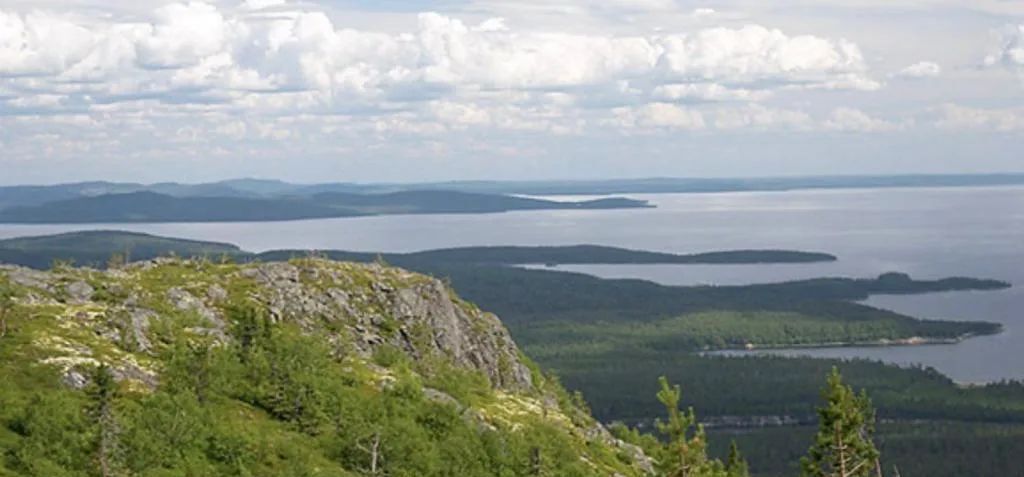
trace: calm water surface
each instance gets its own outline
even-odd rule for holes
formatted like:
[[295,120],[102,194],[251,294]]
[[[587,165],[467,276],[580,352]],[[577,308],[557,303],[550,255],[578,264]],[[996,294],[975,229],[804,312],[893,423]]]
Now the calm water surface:
[[590,243],[679,253],[748,248],[779,248],[829,252],[841,257],[836,263],[796,265],[712,265],[578,266],[558,267],[605,277],[636,277],[668,284],[742,284],[830,276],[868,277],[889,271],[904,271],[922,279],[958,275],[1009,280],[1016,288],[994,292],[962,292],[914,296],[878,296],[867,303],[920,317],[995,321],[1005,324],[1006,332],[998,336],[978,338],[954,345],[889,348],[854,348],[788,351],[783,353],[835,357],[865,357],[898,363],[931,365],[959,381],[978,382],[1007,378],[1024,379],[1024,187],[996,188],[881,189],[703,194],[631,195],[657,204],[655,209],[596,211],[536,211],[486,215],[439,215],[395,216],[268,223],[0,226],[0,237],[46,234],[74,230],[106,228],[233,243],[253,252],[285,247],[395,252],[473,245],[549,245]]

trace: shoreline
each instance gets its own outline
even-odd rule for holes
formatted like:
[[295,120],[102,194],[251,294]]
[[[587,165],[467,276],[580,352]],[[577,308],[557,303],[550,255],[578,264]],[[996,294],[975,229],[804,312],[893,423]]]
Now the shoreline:
[[766,344],[760,345],[748,344],[744,347],[730,347],[697,351],[699,355],[719,355],[727,353],[790,350],[804,350],[863,347],[868,348],[907,347],[942,345],[955,345],[975,337],[998,335],[1004,331],[1001,325],[996,333],[967,333],[951,338],[931,338],[918,336],[892,340],[886,339],[858,342],[832,342],[797,344]]

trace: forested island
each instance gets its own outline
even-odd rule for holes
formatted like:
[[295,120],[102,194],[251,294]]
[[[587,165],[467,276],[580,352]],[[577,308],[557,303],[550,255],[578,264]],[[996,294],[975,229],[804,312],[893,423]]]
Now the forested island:
[[566,210],[643,208],[652,207],[647,202],[623,198],[606,198],[582,201],[555,201],[504,195],[441,191],[408,191],[374,194],[322,193],[305,196],[250,197],[246,196],[174,196],[148,191],[82,196],[41,203],[0,208],[0,223],[40,224],[57,223],[125,223],[276,221],[402,214],[459,214],[496,213],[523,210]]

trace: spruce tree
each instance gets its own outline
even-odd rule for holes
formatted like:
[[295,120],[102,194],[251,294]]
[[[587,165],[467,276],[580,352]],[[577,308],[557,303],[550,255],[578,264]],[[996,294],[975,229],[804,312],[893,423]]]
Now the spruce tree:
[[749,467],[747,461],[742,455],[735,441],[732,441],[730,445],[730,449],[726,464],[726,471],[729,477],[749,477]]
[[94,443],[96,463],[100,477],[111,477],[123,475],[123,451],[120,439],[121,430],[115,410],[115,403],[118,393],[118,385],[109,367],[103,363],[93,371],[91,377],[91,385],[86,389],[91,402],[90,414],[96,434]]
[[881,476],[879,461],[879,453],[872,440],[874,432],[875,412],[866,393],[856,394],[850,386],[844,384],[837,368],[833,368],[823,392],[825,405],[818,409],[819,419],[819,429],[807,456],[801,460],[803,477],[869,477],[873,475]]
[[725,466],[720,461],[707,458],[707,441],[703,427],[697,423],[696,415],[691,407],[684,412],[678,409],[682,394],[679,385],[671,386],[665,377],[659,377],[660,389],[657,395],[658,400],[665,406],[668,414],[668,419],[665,423],[659,420],[656,424],[658,429],[668,440],[659,458],[660,474],[666,477],[728,477]]

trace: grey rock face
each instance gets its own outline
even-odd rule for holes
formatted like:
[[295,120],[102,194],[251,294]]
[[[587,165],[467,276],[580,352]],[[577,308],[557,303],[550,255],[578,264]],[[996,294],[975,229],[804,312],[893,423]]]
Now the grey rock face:
[[216,303],[222,303],[228,300],[228,294],[223,288],[218,285],[214,284],[209,287],[207,291],[207,297],[211,302]]
[[402,336],[403,345],[418,354],[442,353],[451,357],[459,365],[483,371],[496,387],[523,391],[532,387],[531,371],[521,363],[518,349],[508,332],[493,315],[468,310],[455,305],[447,288],[436,279],[414,287],[395,290],[388,295],[391,314],[406,329],[424,325],[429,339],[418,342],[406,335]]
[[47,290],[52,290],[49,282],[53,277],[49,274],[26,268],[4,265],[6,266],[0,266],[0,270],[5,271],[9,280],[14,283],[21,286]]
[[131,337],[139,351],[148,352],[153,348],[147,334],[149,329],[150,320],[156,318],[156,314],[150,310],[140,309],[131,310],[129,317],[130,321],[130,329]]
[[77,303],[85,303],[91,300],[95,290],[88,284],[83,281],[76,281],[65,286],[65,291],[72,302]]
[[176,287],[168,290],[167,297],[171,304],[176,308],[183,311],[191,311],[196,313],[208,323],[211,328],[218,330],[224,330],[227,325],[215,310],[209,307],[201,300],[190,293],[180,288]]
[[89,381],[83,374],[75,370],[67,370],[62,377],[62,382],[64,385],[77,390],[82,390],[88,385]]
[[[429,356],[447,356],[456,365],[480,371],[487,376],[495,387],[511,390],[527,390],[533,388],[531,371],[521,362],[518,349],[508,332],[495,316],[456,305],[449,291],[440,281],[374,265],[352,265],[357,272],[374,278],[368,285],[353,282],[353,274],[320,265],[304,266],[286,263],[269,263],[242,270],[243,275],[258,282],[264,290],[261,296],[274,319],[295,322],[307,329],[312,329],[323,323],[331,323],[333,328],[343,327],[357,352],[369,355],[378,347],[386,345],[397,347],[416,360]],[[401,274],[394,280],[387,279],[389,274]]]

